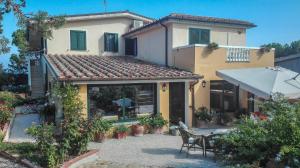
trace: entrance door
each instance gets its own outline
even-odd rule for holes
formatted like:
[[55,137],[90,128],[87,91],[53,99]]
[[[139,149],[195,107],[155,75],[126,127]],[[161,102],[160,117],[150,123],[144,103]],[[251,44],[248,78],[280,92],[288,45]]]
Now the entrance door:
[[170,83],[169,87],[170,87],[169,99],[170,101],[169,106],[170,104],[170,123],[175,124],[177,125],[179,121],[180,120],[184,122],[185,120],[185,84],[181,82],[182,83]]

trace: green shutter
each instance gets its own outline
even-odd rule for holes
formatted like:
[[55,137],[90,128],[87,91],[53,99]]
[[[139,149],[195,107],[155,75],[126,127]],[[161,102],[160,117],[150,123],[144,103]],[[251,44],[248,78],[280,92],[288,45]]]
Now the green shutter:
[[118,34],[114,34],[114,52],[118,52]]
[[195,44],[208,44],[210,41],[210,30],[206,29],[190,28],[189,31],[189,43],[190,45]]
[[104,51],[109,52],[118,52],[118,34],[116,33],[104,33]]
[[71,50],[86,50],[86,32],[84,31],[79,31],[71,30],[70,32],[71,46]]
[[84,32],[78,32],[78,50],[86,50],[86,33]]
[[71,50],[77,50],[77,42],[78,44],[77,39],[77,35],[75,31],[70,31],[70,39],[71,43],[70,41],[71,45]]
[[104,51],[108,51],[107,39],[107,35],[109,34],[105,33],[104,34]]
[[203,44],[209,44],[210,42],[210,30],[204,29],[201,30],[201,34],[200,38],[201,36],[200,43]]

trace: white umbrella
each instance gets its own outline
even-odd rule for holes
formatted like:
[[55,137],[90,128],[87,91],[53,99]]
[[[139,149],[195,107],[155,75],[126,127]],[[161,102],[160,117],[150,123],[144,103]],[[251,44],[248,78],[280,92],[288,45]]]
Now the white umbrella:
[[217,75],[232,84],[237,85],[241,88],[252,93],[261,98],[268,99],[275,93],[282,93],[286,97],[290,99],[296,99],[300,98],[300,75],[296,72],[280,67],[261,67],[259,68],[250,68],[234,69],[218,70],[216,73]]

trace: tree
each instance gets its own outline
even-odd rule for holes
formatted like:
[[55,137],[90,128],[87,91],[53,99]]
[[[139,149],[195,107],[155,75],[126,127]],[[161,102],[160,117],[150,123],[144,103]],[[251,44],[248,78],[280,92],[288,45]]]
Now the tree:
[[1,0],[0,3],[0,53],[1,55],[9,52],[10,50],[10,48],[8,46],[9,40],[3,36],[3,28],[2,30],[3,25],[2,23],[4,14],[12,12],[19,18],[22,18],[23,16],[21,9],[23,7],[25,7],[25,0]]
[[53,29],[57,29],[64,25],[65,21],[65,20],[64,16],[52,16],[47,13],[48,12],[42,11],[38,11],[37,13],[32,15],[28,20],[30,24],[29,29],[33,30],[35,32],[41,33],[42,37],[45,39],[51,39],[52,37],[52,31]]
[[17,47],[18,47],[20,53],[26,52],[28,49],[28,43],[26,39],[26,30],[22,29],[20,29],[16,30],[14,33],[13,31],[12,38],[12,44],[16,46]]
[[60,27],[64,24],[65,20],[63,16],[56,16],[58,17],[50,16],[47,12],[39,11],[35,14],[31,14],[30,18],[23,17],[21,22],[20,29],[16,30],[12,35],[12,44],[18,47],[19,54],[12,54],[10,60],[9,68],[12,73],[20,74],[25,73],[26,73],[27,69],[26,68],[26,53],[30,50],[28,42],[26,38],[27,33],[25,29],[25,23],[30,23],[28,29],[29,27],[30,31],[38,32],[38,34],[41,34],[42,38],[47,39],[53,38],[52,37],[52,30]]
[[291,44],[285,44],[283,45],[279,43],[271,43],[263,45],[262,46],[262,47],[275,48],[275,57],[279,57],[288,56],[288,55],[300,53],[300,40],[296,41],[291,42]]
[[9,69],[10,72],[14,74],[25,74],[27,71],[26,62],[26,58],[24,54],[18,54],[20,55],[14,54],[12,54],[10,58]]

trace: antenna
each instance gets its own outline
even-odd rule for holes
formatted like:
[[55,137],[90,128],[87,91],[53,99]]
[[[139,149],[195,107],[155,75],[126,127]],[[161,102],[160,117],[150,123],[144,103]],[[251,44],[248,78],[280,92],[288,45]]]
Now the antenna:
[[103,0],[104,10],[106,13],[107,11],[107,0]]

